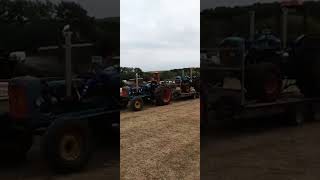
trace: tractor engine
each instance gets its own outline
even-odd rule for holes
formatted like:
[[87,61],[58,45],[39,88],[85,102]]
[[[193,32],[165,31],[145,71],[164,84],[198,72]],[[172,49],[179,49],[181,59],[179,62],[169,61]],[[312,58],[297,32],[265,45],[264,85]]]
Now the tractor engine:
[[9,116],[16,121],[23,121],[31,119],[35,116],[37,115],[37,109],[35,105],[36,100],[39,96],[41,93],[41,84],[40,79],[28,76],[24,77],[19,77],[12,79],[9,83],[8,89],[9,101]]

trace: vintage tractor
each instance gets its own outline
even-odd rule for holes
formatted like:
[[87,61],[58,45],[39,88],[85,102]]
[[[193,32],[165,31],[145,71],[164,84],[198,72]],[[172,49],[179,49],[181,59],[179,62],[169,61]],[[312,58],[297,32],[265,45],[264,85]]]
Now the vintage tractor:
[[33,144],[33,138],[36,136],[42,136],[42,150],[44,155],[50,166],[59,172],[78,170],[84,167],[87,163],[90,157],[92,151],[93,137],[111,130],[114,125],[119,124],[119,97],[118,93],[119,83],[119,71],[114,68],[108,68],[103,71],[86,78],[74,78],[72,82],[72,87],[71,96],[66,95],[66,80],[41,79],[29,76],[25,77],[18,77],[10,80],[8,89],[9,99],[9,111],[2,114],[0,119],[1,125],[0,133],[1,144],[0,148],[1,154],[1,158],[21,158],[27,153]]
[[[314,115],[317,110],[317,103],[319,103],[320,92],[320,75],[319,71],[320,65],[320,36],[315,34],[307,34],[299,36],[291,43],[287,43],[287,21],[288,9],[293,8],[301,9],[301,5],[300,1],[292,1],[292,3],[287,3],[288,1],[282,5],[283,16],[282,35],[281,40],[269,30],[265,30],[260,33],[255,33],[254,21],[255,13],[250,11],[250,39],[247,40],[240,37],[228,37],[221,42],[218,48],[218,56],[219,61],[215,61],[208,59],[202,62],[201,72],[202,76],[201,81],[202,90],[201,103],[201,127],[208,127],[209,119],[216,120],[230,120],[244,118],[252,118],[262,116],[268,116],[281,113],[295,125],[301,125],[304,118],[309,119],[314,119]],[[306,27],[306,21],[304,21],[304,27]],[[288,88],[293,86],[292,90]],[[306,16],[302,19],[306,20]]]
[[195,77],[192,79],[191,77],[187,76],[177,76],[175,80],[175,84],[172,88],[173,99],[185,98],[187,97],[196,98],[199,96],[200,86],[200,79]]
[[[302,94],[307,97],[320,97],[320,75],[318,70],[320,66],[318,59],[320,58],[319,47],[320,49],[320,36],[316,34],[301,35],[288,45],[287,40],[287,20],[288,8],[301,9],[301,1],[286,1],[282,3],[283,19],[283,26],[282,39],[278,38],[271,30],[265,29],[259,33],[255,33],[254,28],[254,14],[251,20],[251,32],[250,39],[246,39],[239,37],[227,37],[220,43],[218,53],[220,61],[217,65],[228,66],[230,70],[233,68],[233,71],[221,71],[210,72],[212,75],[204,77],[217,82],[228,76],[232,76],[241,79],[241,72],[237,71],[237,67],[245,66],[244,74],[245,78],[244,84],[246,92],[246,98],[253,99],[264,102],[271,102],[276,100],[280,95],[283,89],[287,88],[288,84],[283,83],[287,79],[294,79]],[[307,27],[305,16],[303,25]]]
[[121,91],[120,95],[124,105],[128,103],[130,108],[134,111],[139,111],[143,109],[144,104],[148,102],[151,103],[155,104],[159,106],[164,105],[169,105],[172,99],[172,92],[171,88],[165,85],[161,85],[160,82],[159,84],[160,80],[159,74],[155,73],[152,81],[144,84],[140,86],[137,85],[133,87],[124,87],[119,90]]
[[[242,38],[238,37],[229,37],[223,40],[219,46],[220,64],[235,69],[242,66],[242,61],[245,61],[245,77],[244,85],[247,91],[246,96],[250,99],[257,99],[260,101],[275,101],[279,96],[282,89],[282,78],[284,75],[279,69],[284,65],[282,59],[281,45],[280,40],[267,31],[257,36],[257,37],[253,42],[249,42]],[[241,79],[241,72],[233,72],[219,71],[214,74],[213,78],[216,78],[216,80],[221,81],[223,77],[230,76],[237,77],[237,79]]]

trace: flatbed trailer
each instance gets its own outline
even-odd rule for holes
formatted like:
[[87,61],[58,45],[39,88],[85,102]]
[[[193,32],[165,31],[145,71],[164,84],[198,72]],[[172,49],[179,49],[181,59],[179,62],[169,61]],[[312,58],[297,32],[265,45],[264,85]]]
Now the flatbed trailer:
[[193,89],[189,92],[181,92],[181,90],[179,90],[173,89],[172,94],[173,98],[172,96],[172,99],[175,100],[186,98],[194,98],[194,99],[199,97],[199,92],[197,92]]
[[[295,119],[295,114],[297,118],[302,118],[301,115],[303,115],[303,118],[314,118],[318,104],[320,104],[320,98],[307,98],[294,94],[288,94],[284,96],[273,102],[264,102],[250,101],[243,105],[239,104],[231,104],[235,107],[225,106],[233,111],[231,114],[225,113],[231,116],[227,117],[222,117],[220,120],[227,118],[232,119],[241,119],[261,117],[265,116],[269,116],[277,114],[286,113],[291,116],[292,123],[297,124],[297,125],[302,123],[304,119]],[[224,92],[220,93],[214,92],[216,97],[210,97],[207,95],[202,96],[202,107],[205,113],[202,113],[202,120],[205,121],[210,121],[207,116],[208,116],[208,111],[214,110],[213,105],[215,100],[217,100],[221,97],[225,97],[229,95],[231,90],[223,89],[218,89]],[[231,93],[233,97],[240,94],[239,90]],[[212,91],[208,93],[213,93]],[[226,93],[225,91],[230,91]],[[224,103],[228,103],[227,101]],[[202,123],[208,123],[204,122]]]

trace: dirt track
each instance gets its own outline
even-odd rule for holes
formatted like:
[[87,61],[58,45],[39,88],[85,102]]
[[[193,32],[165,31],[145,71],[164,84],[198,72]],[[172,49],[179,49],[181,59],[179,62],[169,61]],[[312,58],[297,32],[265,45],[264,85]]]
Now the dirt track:
[[181,101],[167,106],[155,107],[151,107],[139,112],[131,112],[127,111],[121,113],[121,151],[120,155],[121,159],[121,179],[196,179],[200,179],[200,134],[199,129],[200,109],[200,104],[199,99],[195,100]]
[[263,119],[248,120],[243,123],[234,124],[233,127],[226,127],[216,130],[212,128],[208,130],[212,132],[201,138],[201,179],[218,179],[225,180],[244,179],[249,180],[253,179],[258,180],[270,180],[291,180],[295,179],[304,180],[317,180],[320,176],[320,145],[319,140],[320,136],[319,132],[320,126],[320,122],[311,122],[307,123],[302,127],[290,127],[279,119],[275,118]]

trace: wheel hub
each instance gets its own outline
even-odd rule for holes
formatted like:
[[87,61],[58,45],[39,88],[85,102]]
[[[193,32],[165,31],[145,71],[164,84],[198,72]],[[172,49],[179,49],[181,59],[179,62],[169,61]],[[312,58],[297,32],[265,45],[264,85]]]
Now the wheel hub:
[[81,153],[81,142],[80,138],[73,135],[65,135],[62,139],[60,146],[60,153],[62,158],[66,160],[71,161],[75,160],[79,158]]
[[136,101],[135,104],[135,108],[140,109],[141,107],[141,103],[138,101]]

